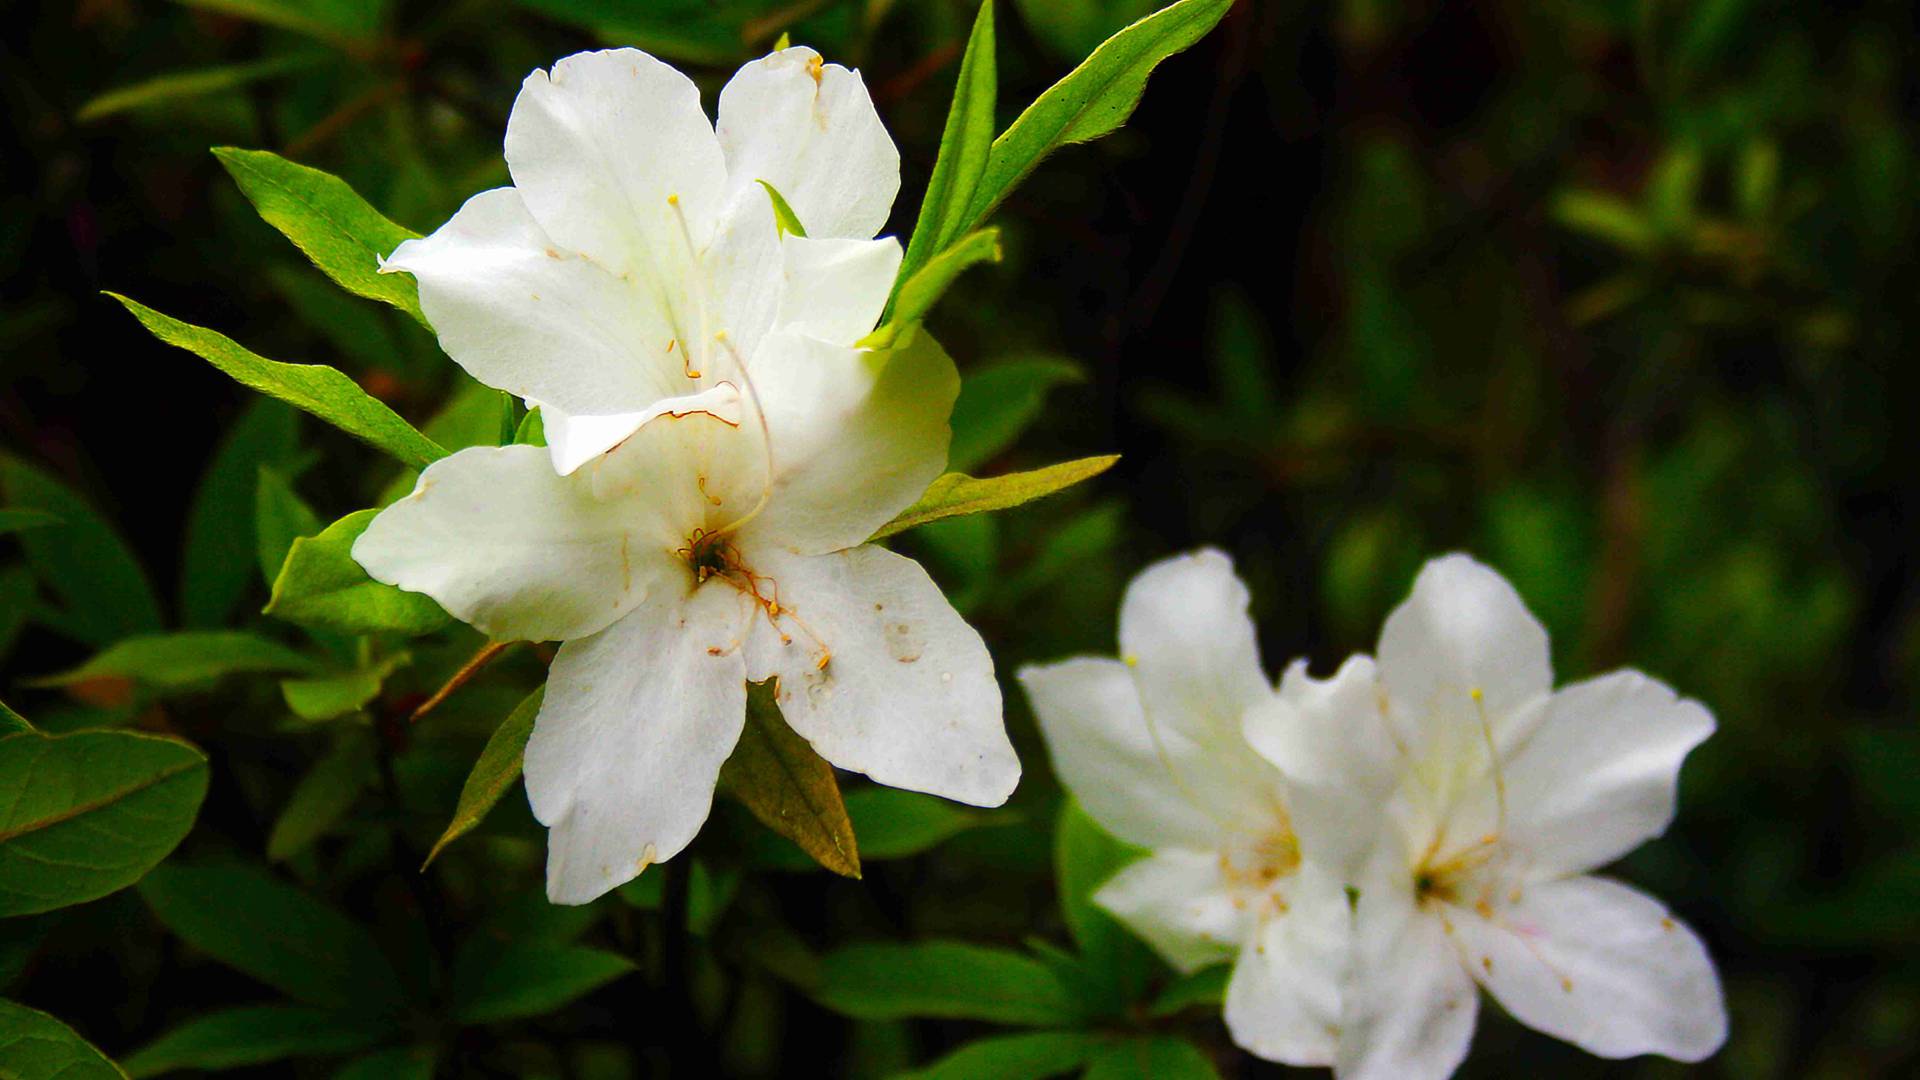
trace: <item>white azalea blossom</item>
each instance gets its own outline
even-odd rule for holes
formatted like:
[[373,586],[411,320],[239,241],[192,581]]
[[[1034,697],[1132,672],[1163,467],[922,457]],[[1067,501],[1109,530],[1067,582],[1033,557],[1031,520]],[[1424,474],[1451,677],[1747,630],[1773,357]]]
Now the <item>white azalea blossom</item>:
[[1275,693],[1261,667],[1245,589],[1225,555],[1208,550],[1166,560],[1140,573],[1127,589],[1119,619],[1120,659],[1080,657],[1019,672],[1059,776],[1092,817],[1116,836],[1153,853],[1118,873],[1094,898],[1186,973],[1226,960],[1234,963],[1225,1004],[1226,1021],[1236,1041],[1263,1057],[1295,1065],[1326,1065],[1336,1060],[1341,979],[1347,957],[1349,906],[1340,878],[1305,860],[1283,775],[1249,746],[1242,734],[1243,717]]
[[1383,629],[1376,658],[1354,657],[1328,680],[1314,680],[1298,662],[1287,671],[1277,696],[1247,715],[1247,740],[1288,777],[1304,852],[1357,887],[1351,970],[1343,991],[1337,1073],[1356,1080],[1447,1077],[1465,1057],[1475,1023],[1478,983],[1521,1023],[1613,1059],[1649,1053],[1697,1062],[1720,1048],[1728,1026],[1721,987],[1703,943],[1655,900],[1592,872],[1663,832],[1674,816],[1678,772],[1685,755],[1714,730],[1707,710],[1638,672],[1620,671],[1554,690],[1547,635],[1504,578],[1464,555],[1429,562]]
[[[433,235],[401,244],[382,267],[417,278],[421,307],[449,355],[479,381],[541,406],[554,467],[567,474],[619,443],[656,414],[709,411],[738,422],[736,356],[749,367],[786,332],[846,346],[874,329],[903,255],[895,238],[876,239],[899,187],[899,158],[858,74],[794,46],[743,66],[719,96],[717,126],[706,118],[697,88],[686,76],[642,51],[623,49],[574,55],[526,78],[509,118],[504,149],[513,186],[477,194]],[[767,187],[784,197],[808,235],[781,235]]]

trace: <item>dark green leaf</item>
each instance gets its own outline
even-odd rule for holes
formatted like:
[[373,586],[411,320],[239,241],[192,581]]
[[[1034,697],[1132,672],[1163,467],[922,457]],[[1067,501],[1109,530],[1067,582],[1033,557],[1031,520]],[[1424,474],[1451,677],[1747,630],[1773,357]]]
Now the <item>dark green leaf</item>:
[[436,1061],[435,1052],[431,1045],[389,1049],[355,1059],[334,1074],[332,1080],[432,1080]]
[[996,44],[993,0],[982,0],[962,61],[937,156],[897,281],[902,282],[914,275],[926,262],[947,248],[964,228],[977,185],[985,170],[994,134],[997,85]]
[[446,846],[476,828],[521,775],[525,747],[544,697],[544,685],[528,696],[493,733],[463,785],[452,820],[429,852],[426,862],[430,864]]
[[175,0],[186,5],[257,22],[265,25],[293,31],[340,44],[349,44],[373,36],[379,29],[384,0]]
[[896,1080],[978,1080],[990,1077],[994,1080],[1041,1080],[1078,1070],[1107,1044],[1108,1038],[1095,1033],[1079,1031],[1047,1031],[1022,1034],[993,1036],[976,1040],[930,1065],[902,1076]]
[[0,737],[18,732],[28,732],[34,730],[32,726],[24,717],[8,706],[4,701],[0,701]]
[[751,687],[745,724],[740,741],[720,772],[719,789],[744,804],[761,823],[793,842],[827,870],[854,879],[861,875],[856,839],[832,767],[786,724],[772,700],[766,683]]
[[1231,965],[1224,964],[1204,969],[1178,978],[1155,997],[1149,1009],[1149,1015],[1155,1017],[1167,1017],[1196,1006],[1215,1011],[1223,1004],[1232,969]]
[[21,1080],[126,1080],[126,1074],[73,1030],[49,1015],[11,1002],[0,1000],[0,1075]]
[[390,454],[407,464],[420,468],[445,456],[447,452],[338,370],[324,365],[291,364],[269,360],[250,352],[222,334],[175,320],[118,294],[107,293],[134,314],[150,332],[163,341],[199,355],[242,384],[293,405]]
[[1029,471],[982,479],[950,472],[935,480],[917,502],[875,533],[870,543],[929,522],[955,516],[1007,509],[1054,493],[1104,472],[1120,459],[1116,455],[1085,458]]
[[1159,967],[1150,950],[1092,900],[1093,893],[1124,865],[1144,854],[1107,835],[1071,798],[1063,803],[1055,834],[1054,867],[1063,915],[1083,958],[1087,976],[1084,987],[1094,993],[1103,1012],[1115,1012],[1137,1001],[1145,990],[1149,978]]
[[11,456],[0,454],[0,496],[11,508],[36,510],[59,518],[61,523],[20,532],[17,538],[37,576],[63,603],[61,626],[89,644],[102,645],[130,634],[158,629],[162,624],[159,602],[143,570],[114,527],[71,490],[39,470]]
[[299,538],[317,535],[322,529],[322,523],[309,505],[301,498],[281,470],[261,466],[255,478],[254,518],[257,561],[264,579],[270,586],[277,577],[294,542]]
[[192,746],[169,738],[122,731],[85,731],[55,736],[23,731],[0,738],[0,791],[10,792],[0,824],[0,917],[29,914],[93,900],[133,884],[170,853],[190,830],[208,784],[206,756]]
[[319,666],[313,659],[276,642],[249,633],[237,631],[182,631],[174,633],[133,637],[114,644],[75,669],[34,680],[34,685],[60,686],[100,679],[126,679],[164,690],[192,687],[228,675],[244,673],[313,671]]
[[86,102],[74,116],[79,123],[86,123],[129,110],[169,105],[181,99],[228,90],[314,67],[325,58],[317,55],[290,55],[252,62],[175,72],[103,93]]
[[61,524],[62,519],[51,513],[42,510],[15,508],[0,508],[0,535],[37,528]]
[[451,619],[431,598],[373,581],[351,556],[351,546],[378,513],[375,509],[352,513],[329,526],[316,536],[295,541],[274,585],[266,613],[303,625],[353,633],[391,632],[418,636],[444,627]]
[[886,322],[858,342],[861,347],[883,349],[893,345],[920,323],[945,291],[962,272],[980,262],[1000,260],[1001,254],[998,228],[983,228],[966,235],[931,258],[911,277],[900,281]]
[[[902,858],[919,854],[968,829],[1007,822],[1007,816],[980,811],[931,796],[887,787],[868,787],[847,794],[843,800],[858,843],[861,861]],[[810,870],[814,862],[789,845],[769,837],[764,845],[756,845],[753,852],[756,862],[785,870]]]
[[225,625],[250,586],[249,568],[254,548],[249,530],[239,526],[254,517],[260,468],[291,469],[298,450],[298,412],[271,398],[253,401],[226,434],[199,481],[188,513],[181,577],[180,600],[183,623],[192,629]]
[[453,1016],[464,1024],[483,1024],[549,1014],[633,970],[633,963],[616,953],[582,946],[547,943],[516,943],[503,946],[494,941],[478,941],[463,949],[455,964],[452,984],[454,989]]
[[914,1018],[972,1019],[1023,1025],[1075,1025],[1087,1016],[1069,988],[1047,965],[1017,952],[956,942],[934,941],[916,944],[859,944],[840,948],[822,958],[821,980],[815,995],[821,1003],[846,1015],[867,1020]]
[[1084,1080],[1217,1080],[1218,1074],[1205,1054],[1191,1043],[1177,1037],[1161,1035],[1136,1037],[1108,1048],[1096,1057],[1084,1075]]
[[374,770],[374,750],[370,737],[360,730],[347,730],[338,737],[329,752],[314,765],[294,789],[271,830],[267,845],[267,857],[275,862],[290,858],[324,835],[351,810]]
[[220,1070],[279,1061],[293,1057],[335,1055],[358,1051],[376,1044],[393,1033],[393,1025],[384,1020],[297,1006],[257,1006],[221,1010],[193,1019],[163,1035],[125,1058],[124,1067],[133,1078],[152,1076],[180,1069]]
[[966,375],[953,410],[951,424],[953,434],[947,467],[954,472],[964,472],[985,463],[1013,444],[1027,427],[1040,415],[1046,393],[1055,386],[1085,379],[1080,367],[1069,360],[1045,357],[1004,362]]

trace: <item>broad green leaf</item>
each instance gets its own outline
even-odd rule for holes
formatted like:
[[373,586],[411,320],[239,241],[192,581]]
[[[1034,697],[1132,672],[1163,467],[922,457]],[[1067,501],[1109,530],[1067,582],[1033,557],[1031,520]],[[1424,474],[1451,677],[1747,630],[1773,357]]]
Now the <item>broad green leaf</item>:
[[420,235],[388,219],[359,196],[344,180],[323,171],[294,163],[270,152],[217,146],[213,152],[266,221],[293,242],[320,269],[344,289],[362,297],[388,303],[427,325],[418,303],[417,285],[409,274],[380,274],[381,261],[402,242]]
[[366,509],[343,517],[313,537],[296,539],[273,586],[271,598],[264,612],[302,625],[355,633],[391,632],[415,636],[430,633],[446,625],[451,619],[431,598],[373,581],[351,556],[352,545],[379,512]]
[[224,1070],[306,1056],[328,1056],[355,1052],[377,1044],[393,1033],[393,1025],[383,1020],[300,1006],[271,1005],[224,1009],[195,1018],[171,1030],[125,1058],[124,1067],[135,1079],[183,1069]]
[[317,535],[324,526],[313,510],[298,494],[285,474],[278,469],[262,466],[256,472],[253,511],[257,561],[264,579],[270,586],[279,573],[294,542],[300,538]]
[[309,677],[282,680],[280,685],[283,697],[291,711],[301,719],[316,722],[330,720],[358,712],[378,696],[386,679],[398,668],[411,662],[411,655],[400,651],[367,666]]
[[22,1080],[126,1080],[126,1073],[65,1024],[47,1014],[8,1001],[0,1000],[0,1076]]
[[990,1077],[994,1080],[1044,1080],[1080,1069],[1108,1044],[1110,1037],[1086,1031],[1046,1031],[1022,1034],[993,1036],[979,1039],[927,1066],[901,1076],[897,1080],[973,1080]]
[[387,1049],[355,1059],[333,1074],[332,1080],[432,1080],[437,1062],[434,1047],[423,1045]]
[[1214,1010],[1223,1004],[1232,971],[1231,964],[1221,964],[1179,977],[1157,995],[1149,1006],[1148,1015],[1155,1017],[1167,1017],[1194,1006]]
[[240,866],[175,866],[160,867],[140,884],[140,892],[161,922],[191,946],[303,1003],[362,1014],[389,1015],[402,1008],[398,976],[366,930],[307,894],[260,871]]
[[1046,357],[1007,361],[966,375],[952,413],[952,437],[947,468],[961,473],[983,464],[1012,445],[1041,412],[1047,392],[1058,385],[1085,380],[1080,367],[1068,360]]
[[118,642],[75,669],[34,680],[35,685],[62,686],[100,679],[126,679],[164,690],[191,687],[228,675],[244,673],[313,671],[319,666],[315,660],[276,642],[249,633],[237,631],[182,631],[173,633],[134,637]]
[[37,528],[61,524],[63,520],[56,515],[43,510],[14,508],[0,508],[0,535]]
[[79,123],[86,123],[129,110],[170,105],[180,99],[224,91],[314,67],[326,58],[318,55],[289,55],[253,62],[174,72],[104,93],[89,100],[77,112],[75,118]]
[[1001,260],[998,228],[982,228],[966,235],[929,260],[912,277],[901,280],[886,322],[856,343],[861,347],[882,349],[890,346],[923,320],[934,304],[960,274],[976,263]]
[[896,284],[906,280],[961,235],[979,180],[985,170],[996,126],[997,66],[993,0],[982,0],[962,61],[937,156]]
[[489,940],[478,940],[463,948],[456,959],[452,979],[452,1017],[464,1024],[483,1024],[550,1014],[634,969],[632,962],[616,953],[583,946],[539,942],[502,944]]
[[25,731],[0,738],[0,791],[9,792],[0,822],[0,917],[29,914],[97,899],[134,883],[168,855],[190,830],[208,784],[207,758],[196,748],[173,739],[125,731],[84,731],[54,736]]
[[374,770],[374,748],[369,735],[360,730],[342,731],[327,754],[320,759],[297,784],[270,831],[267,844],[267,858],[282,862],[303,850],[326,833],[350,812]]
[[[907,857],[919,854],[966,830],[1008,822],[1008,816],[976,810],[940,798],[893,788],[869,786],[845,795],[844,801],[863,862]],[[786,871],[811,869],[813,862],[791,846],[769,837],[764,845],[756,845],[753,853],[757,861]]]
[[1087,1017],[1068,987],[1049,966],[1020,953],[958,942],[934,941],[914,944],[873,943],[849,945],[822,957],[821,979],[814,996],[824,1005],[851,1017],[870,1020],[915,1018],[970,1019],[1032,1026],[1075,1025]]
[[1099,992],[1102,1011],[1115,1012],[1136,1001],[1158,965],[1149,949],[1092,900],[1094,892],[1123,866],[1143,854],[1106,834],[1071,798],[1063,803],[1055,831],[1054,858],[1055,874],[1063,916],[1083,958],[1088,977],[1085,986]]
[[762,179],[757,181],[765,190],[770,199],[778,231],[783,234],[806,238],[807,234],[803,224],[790,205],[776,188],[766,180]]
[[350,44],[378,33],[387,0],[176,0],[177,3],[293,31],[340,44]]
[[17,533],[17,540],[40,581],[62,602],[60,628],[91,645],[104,645],[125,636],[158,629],[162,624],[159,602],[139,562],[114,527],[71,490],[43,472],[10,455],[0,454],[0,498],[13,510],[35,510],[57,517],[61,522]]
[[187,627],[204,628],[225,625],[251,585],[250,564],[255,549],[250,531],[240,525],[254,518],[259,471],[263,466],[285,470],[293,467],[298,450],[298,412],[273,399],[255,399],[231,426],[199,480],[188,512],[181,572],[180,599],[182,620]]
[[117,294],[107,293],[122,304],[160,340],[199,355],[242,384],[293,405],[390,454],[405,463],[419,468],[445,456],[447,452],[338,370],[327,366],[284,363],[262,358],[217,332],[180,322]]
[[1218,1074],[1205,1053],[1191,1043],[1173,1036],[1157,1035],[1136,1037],[1107,1048],[1096,1056],[1084,1075],[1083,1080],[1217,1080]]
[[722,768],[718,788],[742,803],[761,823],[797,845],[823,867],[842,876],[859,879],[861,872],[855,835],[832,768],[782,719],[765,683],[750,688],[746,720],[739,743]]
[[525,746],[544,697],[544,685],[525,698],[492,734],[464,783],[451,821],[428,854],[426,861],[429,865],[446,846],[476,828],[521,775]]
[[869,542],[877,541],[929,522],[955,516],[1007,509],[1052,494],[1104,472],[1120,459],[1116,455],[1084,458],[1029,471],[982,479],[958,473],[948,473],[936,479],[918,501],[876,532]]
[[1191,46],[1213,28],[1231,7],[1233,0],[1183,0],[1128,26],[1103,43],[1080,65],[1046,91],[995,140],[969,212],[963,219],[968,227],[983,221],[1047,154],[1064,145],[1092,140],[1115,130],[1131,115],[1154,68],[1168,57]]

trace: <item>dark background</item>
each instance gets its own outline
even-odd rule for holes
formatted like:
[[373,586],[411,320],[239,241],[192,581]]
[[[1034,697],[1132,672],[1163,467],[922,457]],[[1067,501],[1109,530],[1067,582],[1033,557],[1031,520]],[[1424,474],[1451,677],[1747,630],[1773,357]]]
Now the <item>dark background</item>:
[[[1905,4],[1773,2],[1255,3],[1159,71],[1125,131],[1051,159],[999,213],[1009,256],[949,293],[932,325],[966,372],[1014,357],[1064,357],[1084,373],[987,472],[1112,450],[1124,457],[1094,488],[916,548],[982,630],[1002,666],[1110,649],[1119,587],[1146,560],[1204,543],[1228,549],[1252,587],[1270,669],[1304,653],[1321,669],[1365,648],[1425,557],[1464,547],[1506,572],[1550,629],[1563,681],[1631,664],[1708,703],[1721,728],[1687,765],[1677,828],[1619,868],[1702,930],[1721,965],[1734,1015],[1732,1042],[1701,1074],[1752,1077],[1908,1075],[1920,1058],[1920,782],[1915,485],[1915,23]],[[430,231],[470,193],[505,181],[498,139],[521,76],[599,41],[644,44],[688,67],[710,92],[787,22],[751,23],[770,10],[795,15],[794,39],[861,68],[905,158],[893,232],[911,228],[973,5],[901,0],[875,22],[855,3],[693,5],[758,37],[724,55],[676,40],[684,15],[620,3],[373,4],[369,33],[350,47],[190,5],[92,1],[13,7],[0,61],[0,446],[70,482],[117,522],[168,600],[175,599],[187,507],[217,441],[252,398],[205,364],[155,342],[97,290],[117,290],[279,359],[336,363],[416,421],[431,415],[454,371],[414,327],[331,317],[299,255],[250,212],[206,147],[263,146],[341,174],[398,222]],[[1059,934],[1046,868],[1053,788],[1022,703],[1008,699],[1030,778],[1016,802],[1025,824],[978,832],[852,883],[788,875],[753,886],[763,906],[812,943],[939,932],[996,942]],[[119,1053],[203,1006],[249,1000],[247,980],[179,954],[126,895],[69,915],[8,989]],[[253,735],[233,711],[273,707],[270,693],[186,700],[140,717],[215,744],[216,786],[189,852],[252,851],[307,753]],[[848,1024],[772,981],[760,1026],[731,1034],[728,1069],[884,1072],[978,1033],[968,1024]],[[999,8],[1002,122],[1146,4],[1032,0]],[[0,537],[0,691],[29,713],[68,707],[16,681],[84,659],[91,646],[47,626]],[[1667,1075],[1672,1064],[1595,1062],[1486,1011],[1468,1074]],[[291,52],[317,56],[303,72],[78,120],[97,95],[155,76]],[[361,506],[387,477],[373,454],[307,422],[301,491],[327,519]],[[607,991],[526,1037],[618,1043],[662,991]],[[291,871],[376,924],[393,885],[322,865]],[[513,1074],[483,1039],[447,1075]],[[451,804],[425,779],[412,795],[428,838]],[[478,742],[457,727],[445,747],[454,786]]]

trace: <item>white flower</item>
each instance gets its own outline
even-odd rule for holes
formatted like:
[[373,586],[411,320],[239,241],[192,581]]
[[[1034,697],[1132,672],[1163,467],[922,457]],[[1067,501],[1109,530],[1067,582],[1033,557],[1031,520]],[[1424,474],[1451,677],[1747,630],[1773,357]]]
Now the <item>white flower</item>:
[[1248,745],[1242,733],[1243,716],[1275,694],[1261,668],[1245,590],[1224,554],[1210,550],[1162,561],[1139,574],[1129,587],[1120,614],[1121,660],[1082,657],[1019,672],[1060,778],[1093,818],[1121,839],[1152,850],[1150,857],[1124,868],[1094,897],[1183,971],[1234,959],[1224,1014],[1235,1041],[1265,1057],[1296,1065],[1332,1064],[1338,1047],[1340,980],[1347,957],[1349,905],[1340,879],[1303,859],[1283,776]]
[[[575,55],[527,77],[509,119],[504,148],[513,186],[479,193],[433,235],[401,244],[383,266],[418,278],[421,307],[449,354],[479,381],[541,405],[554,468],[567,474],[619,443],[656,414],[706,410],[736,421],[737,394],[727,385],[781,331],[848,345],[875,327],[902,257],[898,241],[872,239],[887,217],[899,184],[897,152],[857,74],[796,46],[744,65],[720,94],[717,130],[702,110],[698,89],[684,75],[641,51],[625,49]],[[808,237],[780,235],[765,183],[785,197]]]
[[[1286,775],[1303,852],[1357,886],[1351,971],[1342,993],[1337,1073],[1348,1080],[1444,1078],[1464,1059],[1474,1029],[1479,983],[1521,1022],[1605,1057],[1658,1053],[1689,1062],[1706,1058],[1722,1044],[1727,1022],[1716,973],[1701,941],[1655,900],[1592,872],[1664,831],[1673,818],[1678,771],[1684,756],[1714,730],[1707,710],[1635,671],[1621,671],[1553,691],[1547,635],[1501,576],[1463,555],[1429,562],[1408,599],[1385,623],[1376,660],[1355,656],[1327,681],[1313,680],[1300,662],[1288,669],[1277,697],[1248,714],[1246,738]],[[1293,1023],[1283,1009],[1270,1022]]]
[[548,892],[555,902],[584,903],[686,847],[708,814],[718,772],[742,731],[747,681],[778,680],[775,696],[788,723],[828,761],[885,783],[988,806],[1006,800],[1020,772],[1003,727],[1000,695],[986,649],[915,562],[863,541],[914,500],[943,468],[958,377],[949,358],[924,334],[900,353],[863,352],[787,332],[758,349],[746,389],[714,410],[655,416],[614,449],[568,476],[556,475],[543,449],[527,446],[465,449],[428,467],[411,495],[383,511],[355,544],[353,555],[376,579],[431,596],[456,616],[498,639],[562,640],[525,755],[525,783],[535,816],[549,827]]

